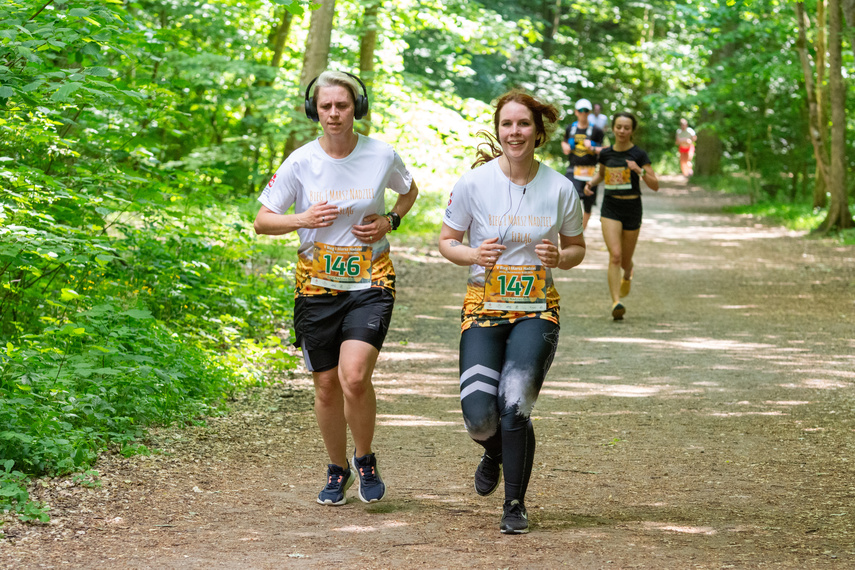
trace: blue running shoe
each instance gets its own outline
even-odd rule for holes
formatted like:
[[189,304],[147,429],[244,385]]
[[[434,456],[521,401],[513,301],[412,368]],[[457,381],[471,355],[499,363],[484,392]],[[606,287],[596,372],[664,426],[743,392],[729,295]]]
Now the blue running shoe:
[[377,502],[385,497],[386,487],[381,477],[377,467],[376,458],[374,453],[370,453],[362,457],[358,458],[354,456],[353,461],[354,467],[359,476],[359,484],[358,495],[361,500],[366,503]]
[[318,494],[317,503],[325,505],[338,506],[346,504],[347,500],[346,496],[346,492],[354,482],[355,478],[355,474],[348,464],[346,470],[335,464],[329,464],[327,472],[327,483],[323,490]]

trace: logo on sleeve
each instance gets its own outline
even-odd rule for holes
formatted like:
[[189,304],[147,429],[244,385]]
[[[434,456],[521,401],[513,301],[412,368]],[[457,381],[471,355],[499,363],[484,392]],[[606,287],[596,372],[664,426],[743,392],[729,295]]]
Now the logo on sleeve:
[[276,174],[274,174],[272,178],[270,180],[267,186],[271,188],[274,184],[276,178]]

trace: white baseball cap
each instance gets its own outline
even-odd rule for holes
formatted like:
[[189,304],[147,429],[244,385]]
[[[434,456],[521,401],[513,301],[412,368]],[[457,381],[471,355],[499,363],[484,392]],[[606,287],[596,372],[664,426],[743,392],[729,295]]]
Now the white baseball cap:
[[575,109],[578,110],[585,109],[589,111],[592,110],[592,105],[590,101],[586,99],[583,98],[578,100],[575,105]]

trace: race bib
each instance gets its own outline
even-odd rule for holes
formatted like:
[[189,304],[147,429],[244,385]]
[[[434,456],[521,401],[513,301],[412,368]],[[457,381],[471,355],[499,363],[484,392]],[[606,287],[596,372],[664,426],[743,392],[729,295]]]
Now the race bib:
[[489,273],[485,286],[484,308],[488,310],[517,311],[545,311],[547,307],[546,300],[546,275],[545,268],[540,265],[496,265]]
[[372,249],[370,246],[338,246],[315,242],[313,253],[311,284],[336,290],[351,291],[371,288]]
[[578,165],[574,167],[573,175],[576,180],[588,181],[592,180],[595,174],[596,169],[596,165],[590,165],[584,166]]
[[604,183],[606,189],[632,189],[631,178],[631,172],[629,168],[625,167],[606,167],[605,179]]

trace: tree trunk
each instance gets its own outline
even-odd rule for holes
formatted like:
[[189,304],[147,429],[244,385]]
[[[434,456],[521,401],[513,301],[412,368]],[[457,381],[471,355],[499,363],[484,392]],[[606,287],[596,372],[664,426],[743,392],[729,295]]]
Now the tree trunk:
[[814,194],[813,207],[820,207],[824,206],[826,181],[830,180],[829,166],[830,162],[827,150],[825,130],[821,128],[820,111],[820,105],[818,96],[819,90],[814,84],[813,73],[810,63],[810,57],[807,51],[806,28],[807,18],[803,2],[796,2],[796,14],[798,22],[798,34],[796,46],[800,59],[804,77],[807,97],[809,116],[809,126],[810,138],[814,151],[818,173],[817,180],[817,187],[821,184],[823,204],[816,204],[819,199],[817,188],[815,186]]
[[[542,47],[542,51],[545,59],[550,59],[554,52],[555,38],[560,24],[561,10],[561,6],[562,0],[554,0],[544,15],[544,20],[550,20],[550,25],[544,40]],[[548,4],[551,0],[546,0]]]
[[[723,118],[721,111],[710,112],[702,108],[699,118],[701,126],[698,131],[694,167],[694,174],[707,176],[720,174],[721,160],[724,150],[724,146],[716,131],[703,125],[720,122]],[[735,7],[727,6],[719,9],[724,10],[723,16],[722,35],[726,36],[735,31],[739,24],[740,16],[740,11],[738,3]],[[734,41],[716,47],[713,52],[707,66],[712,69],[721,62],[733,56],[737,47]],[[708,87],[714,87],[717,79],[712,78]]]
[[293,19],[291,12],[283,8],[281,11],[281,16],[280,21],[273,35],[273,55],[271,61],[270,66],[277,69],[280,67],[286,41],[290,31],[290,27]]
[[843,229],[855,227],[849,208],[846,184],[845,132],[846,124],[846,89],[842,74],[842,29],[840,0],[829,0],[829,26],[830,68],[829,72],[831,115],[832,122],[831,133],[831,165],[829,182],[830,202],[827,218],[819,227],[817,231],[825,232],[835,229]]
[[[370,94],[373,90],[374,80],[374,61],[377,39],[377,22],[379,9],[381,4],[380,0],[368,0],[364,10],[363,21],[363,33],[360,43],[360,76]],[[369,109],[362,122],[357,127],[357,131],[367,136],[371,129],[371,108],[369,104]]]
[[312,12],[306,50],[304,57],[300,80],[301,87],[305,88],[313,78],[317,76],[326,69],[328,62],[332,29],[335,10],[335,0],[321,0],[320,8]]
[[[304,56],[300,80],[300,91],[302,95],[311,81],[327,68],[335,8],[335,0],[321,0],[320,7],[312,12],[306,50]],[[299,109],[303,107],[303,101],[301,97],[294,121],[295,128],[289,136],[284,149],[284,158],[311,139],[317,131],[315,125],[307,118],[301,116]]]
[[[817,0],[817,7],[816,69],[817,80],[816,85],[816,96],[818,121],[817,126],[824,149],[827,149],[829,116],[828,109],[828,89],[826,85],[827,55],[827,29],[826,0]],[[813,208],[825,208],[827,204],[827,178],[828,168],[823,169],[817,163],[815,175],[815,183],[813,195]],[[827,159],[825,165],[829,165]]]
[[842,7],[845,20],[849,34],[849,40],[853,51],[853,55],[855,55],[855,0],[842,0]]

